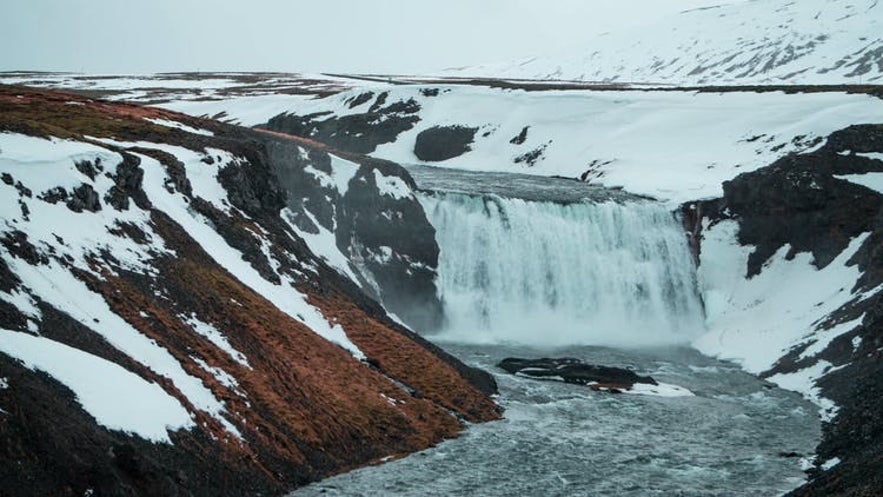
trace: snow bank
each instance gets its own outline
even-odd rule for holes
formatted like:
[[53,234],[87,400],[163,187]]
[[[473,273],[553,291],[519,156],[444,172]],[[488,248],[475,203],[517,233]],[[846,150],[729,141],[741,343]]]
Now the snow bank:
[[[765,265],[761,273],[749,279],[745,277],[748,256],[754,248],[740,246],[737,240],[739,225],[734,221],[724,221],[705,229],[698,276],[700,287],[706,307],[706,333],[692,344],[705,354],[738,362],[745,370],[757,374],[768,371],[795,346],[807,346],[801,357],[811,357],[820,352],[835,338],[860,326],[862,317],[825,329],[819,325],[824,318],[851,300],[869,297],[851,290],[860,276],[858,266],[846,264],[867,238],[867,234],[856,237],[838,257],[823,269],[817,269],[812,263],[812,254],[799,253],[790,260],[786,258],[790,246],[783,246]],[[768,378],[782,387],[800,392],[821,406],[823,418],[829,419],[833,412],[833,404],[821,397],[814,381],[832,369],[830,364],[820,361],[812,367],[790,374],[778,374]]]
[[[421,86],[384,87],[390,103],[414,99],[421,107],[418,123],[391,143],[381,145],[371,155],[403,164],[422,164],[463,169],[581,177],[593,183],[667,200],[673,205],[692,200],[722,196],[721,183],[741,173],[756,170],[789,153],[810,149],[833,131],[858,122],[875,122],[883,112],[883,100],[865,95],[830,93],[800,94],[736,92],[717,93],[630,91],[520,91],[471,86],[439,86],[438,96],[424,96]],[[421,162],[413,152],[417,135],[430,127],[457,125],[478,128],[471,150],[458,157],[435,163]],[[351,114],[361,108],[350,109],[346,102],[363,92],[377,88],[368,86],[318,100],[301,100],[277,111],[304,115],[329,111],[335,116]],[[534,166],[515,160],[529,153],[539,154]],[[511,143],[527,125],[529,129],[522,144]]]
[[167,394],[159,385],[149,382],[118,365],[69,346],[44,338],[0,329],[0,351],[20,360],[29,369],[45,372],[72,390],[81,406],[101,425],[113,430],[121,430],[155,442],[171,443],[168,432],[195,426],[190,414],[175,398]]

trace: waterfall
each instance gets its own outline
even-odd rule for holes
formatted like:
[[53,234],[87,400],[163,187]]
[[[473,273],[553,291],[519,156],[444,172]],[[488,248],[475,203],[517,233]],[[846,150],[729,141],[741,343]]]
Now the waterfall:
[[702,331],[703,309],[696,288],[695,268],[680,224],[673,214],[654,202],[555,203],[530,201],[496,196],[437,192],[420,196],[428,217],[435,228],[440,251],[438,284],[447,323],[438,338],[476,343],[516,343],[543,346],[583,344],[621,346],[661,345],[688,341]]

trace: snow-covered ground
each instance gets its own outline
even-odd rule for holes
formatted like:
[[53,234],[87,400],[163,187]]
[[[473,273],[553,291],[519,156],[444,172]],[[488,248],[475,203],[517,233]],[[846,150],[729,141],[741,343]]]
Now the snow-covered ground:
[[651,23],[599,34],[594,40],[556,53],[538,54],[525,59],[450,70],[446,75],[528,79],[634,82],[680,85],[737,84],[854,84],[883,82],[883,6],[876,0],[770,0],[722,1],[720,5],[695,9],[663,17]]
[[[583,178],[591,183],[646,195],[675,204],[697,199],[720,197],[722,181],[767,165],[788,153],[809,150],[833,131],[852,124],[877,121],[883,113],[883,100],[866,95],[838,93],[799,94],[742,92],[716,93],[640,91],[520,91],[471,86],[441,86],[438,96],[426,96],[421,86],[395,87],[380,85],[355,89],[326,98],[292,101],[284,111],[302,115],[331,111],[329,118],[365,113],[374,101],[350,108],[349,101],[364,91],[388,92],[387,104],[412,99],[420,104],[419,122],[391,143],[380,145],[372,155],[404,164],[425,164],[470,170],[513,172]],[[445,161],[429,163],[420,161],[413,152],[417,136],[430,127],[453,125],[477,128],[470,152]],[[539,156],[532,166],[518,158],[538,150]],[[527,126],[524,143],[511,142]],[[240,106],[235,101],[227,114],[236,116]]]
[[[75,212],[62,201],[45,200],[60,187],[71,193],[86,184],[102,198],[117,186],[110,175],[122,160],[121,154],[99,146],[100,142],[117,147],[137,146],[173,154],[183,164],[194,193],[224,213],[231,209],[227,192],[216,179],[219,169],[238,159],[225,151],[208,149],[201,153],[178,147],[146,142],[130,144],[109,140],[95,140],[91,143],[0,133],[0,172],[5,176],[0,188],[0,235],[22,232],[37,250],[50,255],[44,264],[33,265],[0,246],[0,254],[10,270],[23,284],[11,293],[0,291],[0,298],[28,314],[30,331],[36,333],[42,316],[35,299],[53,306],[104,338],[110,346],[167,380],[194,408],[215,418],[233,437],[241,438],[223,399],[187,370],[193,367],[114,312],[101,294],[94,292],[73,273],[77,269],[103,281],[105,274],[89,261],[103,252],[111,254],[118,268],[155,276],[154,260],[158,256],[174,256],[154,230],[150,212],[132,205],[126,210],[117,210],[106,204],[96,212]],[[166,431],[193,426],[193,415],[158,385],[145,380],[118,365],[47,338],[0,330],[0,351],[21,360],[28,368],[44,371],[71,389],[85,410],[105,427],[126,431],[157,442],[170,442]],[[365,355],[348,339],[340,324],[331,324],[289,282],[274,285],[260,276],[235,248],[231,247],[204,217],[192,210],[182,193],[168,191],[166,169],[153,158],[140,154],[144,190],[153,205],[183,227],[225,269],[286,313],[359,358]],[[189,315],[180,319],[243,366],[250,367],[247,358],[228,343],[224,330]],[[238,384],[228,373],[194,356],[189,359],[235,393]],[[142,230],[147,244],[117,233],[123,224]],[[90,178],[75,164],[87,161],[98,166],[99,173]],[[160,124],[199,133],[176,122]],[[215,159],[210,165],[204,159],[209,155]],[[235,312],[236,302],[230,302],[231,312]],[[113,274],[114,266],[103,268]]]
[[[883,100],[865,94],[756,92],[713,93],[674,91],[519,91],[467,85],[440,86],[438,96],[426,96],[425,87],[376,85],[355,89],[325,99],[303,100],[287,111],[300,115],[331,112],[321,119],[364,113],[373,101],[351,108],[352,99],[364,91],[388,92],[387,103],[412,99],[420,104],[419,122],[391,143],[381,145],[370,155],[406,164],[421,164],[479,171],[500,171],[581,178],[590,183],[655,197],[673,209],[686,202],[723,196],[722,183],[738,175],[765,167],[787,154],[811,151],[822,145],[827,134],[853,124],[878,122],[883,114]],[[754,248],[739,246],[736,223],[721,223],[705,231],[699,279],[706,308],[706,333],[694,343],[704,353],[736,361],[753,374],[768,371],[793,347],[810,345],[802,357],[810,357],[822,351],[833,339],[859,326],[859,318],[826,330],[818,327],[825,317],[858,296],[850,292],[860,275],[857,268],[846,263],[864,239],[859,236],[836,261],[819,271],[804,253],[788,261],[784,247],[755,278],[745,278],[747,256]],[[413,152],[418,134],[434,126],[463,126],[477,129],[469,151],[460,156],[440,162],[421,162]],[[829,420],[837,409],[821,396],[814,382],[834,368],[821,360],[808,369],[769,378],[783,387],[799,391],[820,405],[822,416]],[[845,179],[875,188],[877,176],[873,173],[849,176]],[[516,159],[531,151],[540,151],[533,166]],[[526,128],[524,142],[514,139]]]

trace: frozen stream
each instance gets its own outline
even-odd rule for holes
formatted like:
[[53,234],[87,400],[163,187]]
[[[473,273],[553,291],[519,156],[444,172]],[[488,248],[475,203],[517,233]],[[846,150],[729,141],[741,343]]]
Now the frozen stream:
[[[790,453],[810,455],[820,435],[816,408],[796,394],[770,387],[731,364],[709,359],[689,349],[679,348],[628,351],[595,347],[584,347],[545,351],[518,347],[444,344],[447,349],[469,363],[494,372],[500,387],[499,403],[506,408],[504,421],[471,426],[460,438],[400,460],[335,477],[297,491],[292,496],[336,495],[343,496],[716,496],[775,496],[797,487],[803,479],[799,458]],[[661,381],[689,388],[696,396],[668,398],[637,395],[596,393],[578,386],[513,377],[493,367],[505,356],[535,357],[544,355],[574,356],[591,363],[632,367]]]

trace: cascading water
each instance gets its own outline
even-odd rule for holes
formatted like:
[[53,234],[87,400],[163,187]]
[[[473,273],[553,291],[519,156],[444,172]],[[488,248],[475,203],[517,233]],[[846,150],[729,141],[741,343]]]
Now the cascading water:
[[421,198],[440,247],[439,286],[448,324],[439,338],[472,343],[517,343],[542,346],[582,344],[636,346],[684,343],[702,330],[702,305],[696,290],[694,266],[678,220],[662,206],[651,202],[562,203],[531,201],[497,196],[434,192]]
[[[448,324],[434,340],[445,341],[445,349],[469,364],[495,374],[505,418],[498,423],[472,426],[460,437],[418,455],[336,477],[295,492],[298,496],[551,495],[627,496],[668,495],[693,496],[780,495],[796,487],[805,477],[796,460],[783,454],[809,454],[818,442],[819,424],[813,407],[797,395],[769,387],[731,364],[704,357],[685,347],[639,348],[633,346],[683,343],[702,331],[703,309],[696,290],[693,262],[680,223],[664,206],[621,192],[567,180],[498,173],[480,173],[413,166],[410,170],[425,193],[420,196],[441,248],[438,282]],[[504,357],[539,357],[546,354],[582,358],[586,363],[625,367],[690,390],[695,396],[666,399],[639,395],[608,395],[575,385],[508,375],[495,366]]]

